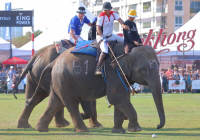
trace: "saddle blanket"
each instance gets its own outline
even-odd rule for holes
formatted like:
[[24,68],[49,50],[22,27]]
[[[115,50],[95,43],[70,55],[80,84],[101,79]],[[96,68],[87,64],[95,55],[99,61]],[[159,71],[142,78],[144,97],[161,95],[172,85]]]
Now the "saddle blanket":
[[88,41],[79,41],[77,45],[75,47],[73,51],[71,51],[71,53],[78,54],[86,54],[94,56],[96,56],[97,52],[96,48],[90,46],[90,44],[93,42],[90,40]]

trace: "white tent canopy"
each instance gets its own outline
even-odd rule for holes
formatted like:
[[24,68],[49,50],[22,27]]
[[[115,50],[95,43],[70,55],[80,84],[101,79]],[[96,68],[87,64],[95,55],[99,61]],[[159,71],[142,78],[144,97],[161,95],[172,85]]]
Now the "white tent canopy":
[[[67,38],[68,34],[68,26],[70,21],[72,17],[76,15],[76,11],[77,11],[79,6],[84,6],[86,9],[86,14],[85,14],[90,21],[94,18],[94,16],[85,6],[82,2],[78,2],[76,6],[75,4],[74,7],[70,1],[69,4],[67,7],[71,7],[69,9],[67,8],[66,7],[65,12],[61,12],[59,16],[59,17],[63,17],[57,21],[55,21],[55,24],[50,27],[40,35],[34,39],[34,50],[36,51],[46,46],[53,44],[53,41],[57,41],[62,39]],[[31,41],[29,42],[20,48],[18,49],[22,52],[13,52],[13,55],[18,57],[26,59],[30,59],[30,58],[32,51],[32,43]],[[83,39],[87,40],[88,36],[88,32],[90,28],[89,26],[85,24],[82,29],[81,35],[83,38]],[[71,14],[66,14],[69,13]]]
[[[177,30],[174,33],[176,34],[176,38],[173,44],[165,46],[166,47],[160,47],[160,43],[158,46],[156,50],[156,52],[157,52],[164,49],[170,49],[170,52],[163,54],[158,54],[158,58],[160,56],[184,56],[182,55],[189,56],[200,56],[200,46],[199,48],[200,42],[200,26],[198,24],[200,16],[200,12],[199,12],[190,20]],[[186,32],[185,40],[183,42],[182,36],[180,37],[180,41],[176,43],[179,33],[184,33],[182,32]],[[183,46],[182,46],[179,48],[183,51],[189,50],[190,51],[184,52],[184,53],[177,50],[177,48],[181,43],[187,44],[187,48],[186,46],[183,50]],[[191,49],[192,44],[190,40],[191,39],[194,32],[193,31],[195,30],[196,30],[194,38],[192,39],[195,43],[194,48],[190,50],[189,49],[190,47]],[[167,38],[164,43],[165,45],[167,42]],[[170,40],[171,42],[173,38],[173,35]],[[194,30],[192,31],[190,30]]]
[[[10,42],[8,42],[0,37],[0,61],[3,61],[9,58],[10,56]],[[12,44],[12,51],[15,52],[19,52],[19,49],[17,48]]]
[[[0,48],[1,52],[3,50],[10,50],[10,42],[8,42],[0,37]],[[12,43],[12,49],[16,49],[16,48]]]

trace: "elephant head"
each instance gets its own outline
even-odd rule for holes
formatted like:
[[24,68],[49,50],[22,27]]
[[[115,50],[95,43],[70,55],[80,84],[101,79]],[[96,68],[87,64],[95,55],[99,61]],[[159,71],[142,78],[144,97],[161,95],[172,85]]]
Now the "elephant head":
[[[161,128],[164,126],[165,122],[165,116],[162,98],[161,87],[159,72],[159,62],[157,58],[155,50],[151,47],[147,46],[148,47],[140,46],[142,47],[137,47],[132,49],[132,50],[129,54],[125,54],[124,56],[119,58],[118,61],[127,78],[131,84],[137,83],[143,85],[148,85],[152,92],[153,97],[156,105],[160,120],[160,124],[157,127],[157,129]],[[111,64],[111,65],[114,69],[118,68],[118,64],[114,60]]]

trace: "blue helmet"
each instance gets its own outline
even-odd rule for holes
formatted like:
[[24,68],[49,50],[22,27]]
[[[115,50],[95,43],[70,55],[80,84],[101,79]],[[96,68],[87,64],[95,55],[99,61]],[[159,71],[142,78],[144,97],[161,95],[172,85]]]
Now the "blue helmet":
[[92,23],[96,22],[97,21],[97,17],[94,17],[93,21],[92,19]]

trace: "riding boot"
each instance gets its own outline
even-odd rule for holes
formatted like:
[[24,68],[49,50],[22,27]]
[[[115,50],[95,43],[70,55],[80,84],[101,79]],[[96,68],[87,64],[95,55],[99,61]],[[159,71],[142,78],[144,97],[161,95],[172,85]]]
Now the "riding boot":
[[102,75],[101,68],[104,61],[106,57],[106,54],[105,53],[101,53],[99,57],[99,59],[97,63],[96,70],[94,75],[99,76],[97,75]]

